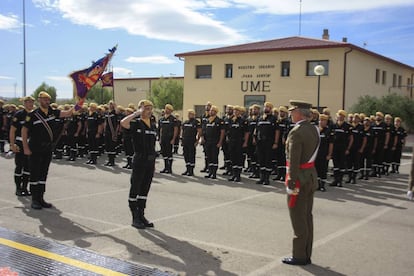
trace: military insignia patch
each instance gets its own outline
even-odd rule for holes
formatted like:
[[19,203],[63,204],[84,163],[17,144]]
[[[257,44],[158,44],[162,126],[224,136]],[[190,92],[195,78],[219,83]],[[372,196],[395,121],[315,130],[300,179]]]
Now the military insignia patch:
[[13,119],[13,122],[17,122],[17,118],[15,116]]
[[30,116],[26,116],[25,121],[28,122],[30,121]]

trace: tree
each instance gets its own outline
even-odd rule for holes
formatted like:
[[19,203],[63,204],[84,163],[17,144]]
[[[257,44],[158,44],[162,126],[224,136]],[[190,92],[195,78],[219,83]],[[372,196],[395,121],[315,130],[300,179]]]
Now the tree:
[[386,95],[379,99],[375,97],[369,96],[364,96],[359,98],[357,103],[350,108],[350,112],[366,113],[364,114],[370,115],[374,114],[379,110],[385,114],[389,114],[395,117],[401,117],[406,126],[410,129],[414,129],[414,101],[407,97],[398,95],[394,93]]
[[87,101],[92,101],[97,103],[100,104],[108,103],[109,101],[113,99],[112,92],[112,88],[110,87],[102,87],[100,83],[98,83],[92,87],[88,92],[87,96],[86,97]]
[[170,104],[173,105],[174,109],[179,110],[183,109],[183,85],[182,81],[177,80],[170,78],[166,79],[162,77],[158,80],[153,82],[151,89],[150,99],[154,104],[155,108],[163,109],[166,104]]
[[48,93],[51,97],[51,102],[55,102],[57,97],[56,88],[52,86],[50,86],[44,82],[42,82],[42,84],[33,92],[32,97],[34,97],[36,99],[38,98],[38,94],[42,91],[44,91]]

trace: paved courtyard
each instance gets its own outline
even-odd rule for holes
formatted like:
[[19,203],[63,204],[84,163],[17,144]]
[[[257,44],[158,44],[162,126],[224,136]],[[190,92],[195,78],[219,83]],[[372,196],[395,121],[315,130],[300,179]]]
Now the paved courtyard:
[[242,183],[230,182],[220,175],[217,180],[206,180],[199,171],[202,165],[201,148],[198,148],[196,177],[183,177],[184,163],[181,155],[175,156],[174,175],[158,174],[162,164],[161,158],[157,162],[157,169],[150,194],[146,214],[155,224],[155,228],[150,230],[136,230],[130,226],[131,220],[127,202],[130,170],[120,168],[125,164],[125,158],[118,158],[118,166],[111,168],[103,166],[103,157],[97,166],[85,165],[85,159],[79,159],[75,162],[56,160],[51,164],[45,197],[55,208],[40,211],[30,209],[30,198],[14,196],[13,171],[14,161],[0,156],[0,227],[50,239],[60,243],[93,251],[103,255],[142,264],[180,275],[411,275],[414,268],[413,254],[414,234],[414,202],[406,201],[405,196],[411,159],[403,159],[400,174],[361,182],[355,185],[345,183],[344,188],[328,188],[327,193],[316,193],[314,208],[315,234],[313,264],[303,267],[294,267],[281,264],[280,258],[290,255],[292,232],[286,204],[285,190],[282,182],[272,182],[271,186],[257,185],[244,174]]

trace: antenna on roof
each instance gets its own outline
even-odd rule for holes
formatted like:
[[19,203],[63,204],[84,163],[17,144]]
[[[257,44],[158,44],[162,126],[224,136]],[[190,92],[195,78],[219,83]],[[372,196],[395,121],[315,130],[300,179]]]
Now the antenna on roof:
[[300,0],[300,4],[299,19],[299,36],[301,36],[301,24],[302,10],[302,0]]

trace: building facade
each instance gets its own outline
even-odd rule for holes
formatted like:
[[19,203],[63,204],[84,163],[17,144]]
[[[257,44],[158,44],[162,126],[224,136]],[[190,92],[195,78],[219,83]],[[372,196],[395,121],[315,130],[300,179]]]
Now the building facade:
[[[357,102],[360,96],[370,95],[380,97],[392,92],[412,98],[413,94],[413,82],[414,68],[410,66],[372,52],[349,43],[345,39],[341,42],[331,41],[326,36],[322,39],[316,39],[300,37],[292,37],[233,46],[176,54],[177,57],[184,61],[184,93],[183,110],[194,108],[199,116],[203,111],[205,103],[209,101],[223,110],[226,104],[247,106],[256,103],[261,105],[266,101],[272,102],[275,106],[288,105],[290,99],[299,99],[309,101],[317,108],[319,94],[319,105],[320,109],[327,107],[334,111],[340,109],[347,109]],[[319,77],[315,74],[314,67],[318,65],[324,65],[325,72]]]

